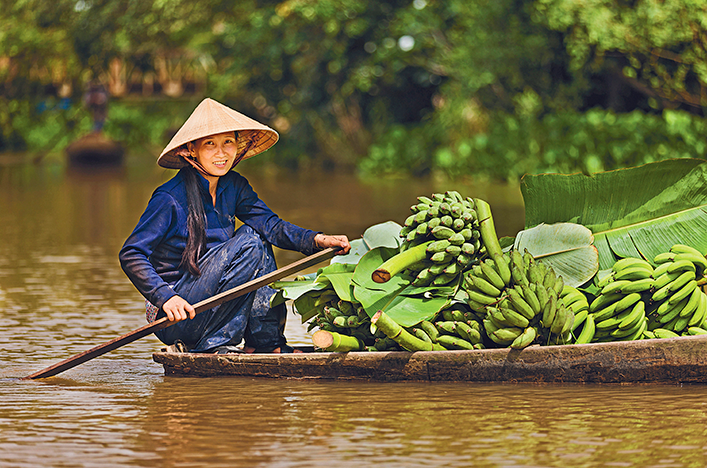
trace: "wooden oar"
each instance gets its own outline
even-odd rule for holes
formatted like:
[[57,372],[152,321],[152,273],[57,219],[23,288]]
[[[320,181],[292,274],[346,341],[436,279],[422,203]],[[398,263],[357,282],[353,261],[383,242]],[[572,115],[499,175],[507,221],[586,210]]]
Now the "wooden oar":
[[[204,300],[194,305],[195,310],[197,314],[240,296],[256,290],[273,282],[332,258],[341,249],[337,248],[328,248],[239,286]],[[177,322],[170,322],[167,318],[163,317],[147,325],[76,355],[42,370],[22,378],[22,380],[50,377],[81,364],[87,361],[130,343],[157,331],[172,325]]]

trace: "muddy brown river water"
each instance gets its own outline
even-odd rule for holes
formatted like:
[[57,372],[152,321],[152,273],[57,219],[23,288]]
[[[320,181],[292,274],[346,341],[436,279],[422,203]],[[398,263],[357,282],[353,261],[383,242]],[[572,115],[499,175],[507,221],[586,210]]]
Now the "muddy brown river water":
[[[425,383],[389,383],[166,377],[149,356],[162,345],[153,337],[147,337],[54,377],[36,382],[18,379],[145,324],[142,299],[120,270],[116,254],[141,213],[152,190],[170,174],[155,168],[149,161],[131,160],[118,171],[76,171],[54,162],[26,163],[24,158],[0,159],[0,467],[361,467],[375,464],[387,467],[594,467],[707,467],[707,386],[632,385],[628,386]],[[241,169],[259,194],[282,218],[307,227],[356,237],[373,224],[389,220],[403,222],[416,195],[453,188],[467,195],[484,198],[492,205],[499,235],[514,235],[523,225],[523,202],[517,185],[443,183],[430,180],[392,180],[362,181],[349,174],[297,174],[268,172],[246,162]],[[309,336],[293,314],[288,323],[288,335],[292,344],[310,344]],[[276,251],[280,265],[302,258],[300,254]]]

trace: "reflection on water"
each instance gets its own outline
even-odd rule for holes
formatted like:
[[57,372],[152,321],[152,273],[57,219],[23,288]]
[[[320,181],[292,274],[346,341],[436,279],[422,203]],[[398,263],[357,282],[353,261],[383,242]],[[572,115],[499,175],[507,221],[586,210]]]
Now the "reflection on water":
[[[0,168],[0,353],[0,466],[146,466],[264,466],[287,467],[383,465],[393,467],[444,466],[704,466],[706,430],[705,387],[639,386],[560,386],[282,381],[235,378],[165,378],[148,356],[162,345],[150,336],[45,381],[21,381],[17,379],[143,325],[142,299],[120,270],[116,253],[141,213],[153,189],[170,174],[140,165],[102,172],[68,171],[58,166],[17,164]],[[500,235],[512,235],[523,226],[522,202],[518,188],[489,184],[450,186],[425,180],[386,180],[362,182],[343,174],[267,174],[245,164],[242,169],[262,198],[282,217],[302,226],[356,237],[373,224],[389,220],[403,221],[416,196],[453,188],[491,203]],[[293,315],[287,324],[292,344],[309,344],[308,334]],[[280,265],[301,258],[300,254],[276,251]]]

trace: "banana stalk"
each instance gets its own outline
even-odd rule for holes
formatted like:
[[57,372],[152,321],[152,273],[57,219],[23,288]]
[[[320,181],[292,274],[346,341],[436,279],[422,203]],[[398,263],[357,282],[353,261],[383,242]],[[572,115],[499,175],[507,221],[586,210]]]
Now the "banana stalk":
[[390,280],[391,277],[411,266],[426,259],[426,248],[434,241],[428,241],[399,253],[385,261],[378,269],[373,272],[372,277],[373,281],[377,283],[384,283]]
[[411,334],[383,312],[379,310],[371,319],[371,322],[382,332],[388,337],[398,343],[402,348],[412,352],[419,351],[426,351],[437,350],[441,351],[447,349],[440,345],[422,340]]
[[496,231],[490,206],[485,200],[478,199],[474,199],[479,221],[479,228],[483,244],[489,257],[495,261],[497,266],[502,269],[498,272],[506,284],[510,283],[511,275],[510,270],[506,267],[507,263],[503,259],[503,252],[498,239]]
[[315,346],[326,351],[335,352],[344,352],[365,350],[365,343],[356,337],[323,330],[317,330],[312,336],[312,340]]

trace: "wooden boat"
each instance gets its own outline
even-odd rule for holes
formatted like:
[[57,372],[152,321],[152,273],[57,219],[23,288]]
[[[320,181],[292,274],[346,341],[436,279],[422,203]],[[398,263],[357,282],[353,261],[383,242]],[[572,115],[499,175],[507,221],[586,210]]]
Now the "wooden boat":
[[93,132],[78,139],[67,146],[66,151],[70,165],[79,166],[113,166],[122,164],[124,154],[124,150],[121,144],[107,137],[100,132]]
[[382,381],[506,382],[553,383],[575,382],[580,383],[707,383],[707,335],[634,341],[555,346],[533,346],[520,351],[508,348],[466,351],[418,352],[360,352],[338,353],[310,352],[290,354],[206,354],[163,352],[153,354],[154,361],[164,366],[165,374],[169,376],[237,376],[279,378]]

